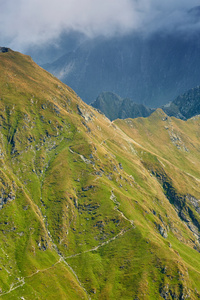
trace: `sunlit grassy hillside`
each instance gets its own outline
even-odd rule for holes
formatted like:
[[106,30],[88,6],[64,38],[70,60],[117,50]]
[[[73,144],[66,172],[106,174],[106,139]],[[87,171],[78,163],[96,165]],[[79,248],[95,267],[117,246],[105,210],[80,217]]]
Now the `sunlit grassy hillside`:
[[167,117],[161,110],[157,111],[147,119],[143,118],[111,121],[87,105],[68,87],[39,67],[28,57],[11,50],[7,53],[0,53],[0,209],[0,299],[65,299],[198,299],[200,295],[200,256],[199,251],[200,209],[199,205],[200,193],[200,159],[198,134],[200,121],[198,117],[186,122]]

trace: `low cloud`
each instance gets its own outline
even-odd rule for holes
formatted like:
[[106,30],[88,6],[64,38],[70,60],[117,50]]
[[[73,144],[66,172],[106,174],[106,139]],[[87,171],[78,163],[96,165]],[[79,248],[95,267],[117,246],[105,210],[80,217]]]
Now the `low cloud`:
[[6,45],[20,51],[28,47],[45,43],[51,43],[56,40],[59,35],[64,32],[76,31],[80,32],[89,37],[94,37],[99,35],[110,36],[118,34],[125,34],[134,31],[141,31],[145,33],[160,29],[170,30],[177,29],[183,30],[200,28],[198,20],[192,21],[193,16],[188,14],[188,10],[198,5],[199,1],[193,0],[168,0],[166,1],[154,0],[62,0],[8,0],[1,3],[0,18],[0,26],[1,30],[0,39],[0,46]]

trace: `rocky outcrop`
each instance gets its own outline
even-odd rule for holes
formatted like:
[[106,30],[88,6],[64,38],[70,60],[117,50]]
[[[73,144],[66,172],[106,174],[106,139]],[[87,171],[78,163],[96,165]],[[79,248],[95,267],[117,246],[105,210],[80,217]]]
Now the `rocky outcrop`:
[[8,193],[7,194],[4,190],[1,192],[0,199],[0,209],[2,209],[5,204],[9,201],[11,201],[15,199],[15,194],[11,191]]
[[[165,171],[161,165],[147,162],[143,162],[146,168],[155,176],[162,186],[165,194],[170,203],[173,205],[180,219],[185,222],[187,226],[193,234],[198,244],[200,241],[200,222],[199,211],[200,209],[199,202],[196,198],[191,195],[185,195],[178,192],[175,187],[172,180],[169,176]],[[159,232],[163,237],[167,238],[167,232],[163,226],[159,224],[158,228]]]
[[88,108],[88,110],[78,105],[77,106],[78,113],[85,119],[86,123],[87,122],[91,121],[94,116],[94,115]]
[[167,231],[162,225],[159,225],[159,231],[161,235],[165,238],[169,237],[168,236]]
[[196,199],[195,197],[191,195],[187,195],[186,198],[192,205],[199,214],[200,214],[200,199]]
[[10,51],[10,49],[6,47],[0,47],[0,53],[5,53]]

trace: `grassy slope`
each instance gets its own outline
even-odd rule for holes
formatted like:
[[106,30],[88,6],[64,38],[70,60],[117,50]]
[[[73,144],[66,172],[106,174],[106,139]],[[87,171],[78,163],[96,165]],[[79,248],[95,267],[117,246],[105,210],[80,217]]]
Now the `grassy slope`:
[[[177,205],[181,206],[182,211],[191,221],[199,222],[199,215],[189,201],[184,198],[188,194],[198,198],[199,158],[197,129],[198,119],[185,122],[167,118],[160,111],[147,119],[117,121],[113,123],[82,102],[72,90],[33,63],[30,58],[14,52],[0,55],[0,97],[1,113],[0,117],[1,151],[0,170],[2,195],[7,201],[0,212],[1,217],[0,232],[1,251],[0,272],[2,299],[15,299],[22,296],[26,299],[77,299],[90,297],[94,299],[156,299],[174,299],[175,295],[179,298],[186,294],[191,299],[196,299],[200,290],[198,277],[200,270],[199,257],[197,240],[177,211]],[[165,239],[159,232],[161,226],[169,236]],[[7,195],[16,196],[13,200]]]

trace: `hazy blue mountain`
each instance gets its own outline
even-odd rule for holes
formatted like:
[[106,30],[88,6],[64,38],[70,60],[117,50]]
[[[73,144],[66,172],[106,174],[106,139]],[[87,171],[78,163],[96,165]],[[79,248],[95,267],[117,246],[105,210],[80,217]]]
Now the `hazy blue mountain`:
[[133,102],[130,98],[125,98],[123,99],[119,96],[118,95],[111,92],[102,92],[97,98],[91,105],[105,114],[110,120],[114,120],[118,118],[121,119],[130,118],[143,117],[147,117],[155,110],[150,108],[149,108],[142,104],[138,104]]
[[[111,92],[102,92],[97,98],[91,105],[105,114],[110,120],[131,118],[144,117],[148,117],[151,113],[156,110],[149,108],[142,104],[134,103],[132,99],[126,98],[122,98],[118,95]],[[175,98],[175,99],[160,108],[169,116],[174,116],[180,119],[186,120],[200,114],[200,86],[191,89]]]
[[163,110],[170,116],[174,116],[181,119],[188,119],[196,115],[200,115],[200,87],[198,86],[194,88],[189,90],[183,94],[179,96],[173,101],[162,107]]
[[35,61],[40,65],[43,65],[49,62],[55,61],[65,54],[69,52],[73,51],[81,45],[86,38],[83,34],[80,33],[75,31],[70,31],[72,32],[63,32],[56,40],[56,41],[43,44],[44,43],[37,45],[32,45],[26,49],[25,54],[30,55],[33,59]]
[[199,33],[191,34],[175,33],[157,33],[147,37],[143,37],[135,34],[123,37],[109,39],[101,38],[94,39],[82,43],[80,47],[64,55],[53,63],[44,66],[47,70],[51,72],[74,89],[86,103],[93,102],[102,91],[110,91],[120,95],[124,98],[128,97],[139,103],[153,107],[158,107],[165,104],[187,90],[200,84],[200,44]]

